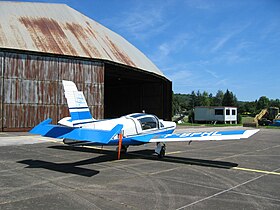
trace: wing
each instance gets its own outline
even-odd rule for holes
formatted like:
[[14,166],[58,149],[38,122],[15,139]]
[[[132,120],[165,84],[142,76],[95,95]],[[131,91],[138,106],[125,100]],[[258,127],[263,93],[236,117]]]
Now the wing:
[[95,129],[79,128],[69,127],[57,125],[50,124],[52,120],[51,119],[47,119],[36,126],[29,132],[33,134],[38,134],[47,137],[62,139],[67,139],[77,141],[84,141],[96,143],[106,144],[116,135],[120,133],[123,127],[123,125],[118,124],[111,130],[99,130]]
[[185,142],[194,141],[201,141],[222,140],[236,140],[241,139],[248,138],[253,135],[259,131],[259,129],[255,129],[251,130],[240,130],[222,131],[202,132],[179,133],[174,134],[154,135],[150,134],[150,135],[141,136],[133,137],[133,140],[147,143],[152,142],[182,142],[187,141]]

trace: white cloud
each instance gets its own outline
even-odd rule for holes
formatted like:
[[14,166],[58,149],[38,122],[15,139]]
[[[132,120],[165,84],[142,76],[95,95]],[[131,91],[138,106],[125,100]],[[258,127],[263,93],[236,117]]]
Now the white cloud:
[[232,40],[244,32],[250,25],[250,23],[246,23],[246,24],[235,26],[224,26],[223,23],[220,27],[221,29],[217,32],[221,34],[221,35],[213,41],[213,45],[214,45],[209,51],[213,53],[223,49],[227,43],[231,42]]
[[224,86],[222,87],[227,87],[229,85],[230,81],[227,79],[220,79],[222,80],[218,80],[218,81],[214,83],[214,86],[219,87]]
[[154,53],[154,54],[151,55],[152,60],[160,66],[165,66],[165,63],[168,61],[172,62],[172,59],[171,59],[174,55],[174,54],[178,53],[183,50],[186,50],[185,47],[188,43],[191,38],[191,36],[187,33],[181,33],[170,39],[164,42],[159,45]]
[[234,34],[233,33],[227,34],[222,37],[219,38],[214,41],[216,42],[214,48],[213,46],[211,50],[210,50],[212,53],[217,51],[224,47],[224,46],[230,39]]
[[194,90],[204,90],[210,93],[214,93],[220,89],[225,89],[233,85],[231,80],[226,77],[224,73],[219,73],[219,71],[210,70],[204,66],[202,62],[195,63],[194,61],[190,63],[177,63],[173,65],[169,63],[169,67],[165,68],[161,68],[164,73],[168,78],[172,80],[173,84],[173,88],[174,92],[179,93],[189,93]]
[[260,30],[260,40],[263,41],[269,39],[277,42],[278,43],[279,43],[280,37],[280,32],[279,27],[280,23],[279,19],[275,20],[270,20],[270,22],[268,24],[264,25],[263,26]]
[[226,50],[225,49],[223,53],[221,53],[213,59],[213,63],[221,63],[234,64],[243,62],[247,61],[252,60],[255,58],[258,53],[259,52],[255,52],[255,48],[254,50],[253,45],[251,42],[243,41],[241,41]]
[[124,21],[120,22],[119,27],[129,31],[132,33],[136,33],[144,31],[148,28],[150,28],[156,25],[160,22],[162,21],[161,14],[161,10],[151,9],[149,10],[143,11],[140,13],[139,11],[135,11],[128,13],[124,14],[125,17]]
[[158,48],[159,52],[159,54],[161,54],[160,58],[161,57],[164,56],[162,57],[168,56],[171,50],[168,44],[166,43],[161,44]]
[[109,22],[116,26],[118,31],[125,31],[126,35],[138,40],[145,40],[153,36],[155,36],[163,32],[169,26],[170,22],[166,20],[165,11],[168,7],[169,1],[157,3],[153,2],[148,3],[146,2],[134,3],[134,7],[130,10],[120,13],[118,17],[110,18]]
[[215,78],[219,78],[218,74],[216,72],[209,70],[204,70],[211,75],[211,76]]
[[169,73],[169,78],[170,76],[171,80],[175,82],[176,80],[176,84],[184,84],[190,81],[192,76],[192,73],[190,71],[184,70],[180,70],[182,71],[175,71],[170,74]]

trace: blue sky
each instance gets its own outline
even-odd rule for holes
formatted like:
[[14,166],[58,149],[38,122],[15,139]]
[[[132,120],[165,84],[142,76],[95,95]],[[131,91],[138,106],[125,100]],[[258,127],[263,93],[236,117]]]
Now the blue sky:
[[64,3],[75,9],[117,33],[121,35],[150,58],[158,67],[173,83],[173,92],[178,93],[190,93],[193,89],[215,94],[219,90],[229,89],[237,96],[238,100],[247,101],[255,100],[262,96],[266,96],[271,99],[280,98],[280,0],[160,0],[59,0],[37,0],[42,2]]

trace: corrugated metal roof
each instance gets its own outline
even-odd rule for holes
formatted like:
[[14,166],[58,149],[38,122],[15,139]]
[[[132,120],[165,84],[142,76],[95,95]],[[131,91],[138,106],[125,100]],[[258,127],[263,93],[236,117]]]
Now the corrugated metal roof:
[[34,3],[18,2],[0,2],[0,48],[8,48],[34,51],[58,54],[94,58],[107,60],[123,64],[145,70],[164,77],[162,72],[140,51],[122,37],[91,19],[66,5],[62,4]]

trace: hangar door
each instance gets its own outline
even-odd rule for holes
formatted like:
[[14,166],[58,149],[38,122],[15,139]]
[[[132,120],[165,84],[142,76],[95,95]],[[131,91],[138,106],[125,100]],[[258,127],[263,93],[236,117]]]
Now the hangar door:
[[154,114],[163,119],[167,120],[171,120],[171,99],[172,89],[170,81],[162,77],[153,75],[153,74],[126,68],[121,66],[117,66],[110,64],[106,64],[105,67],[104,94],[104,118],[110,118],[119,117],[127,114],[146,111],[145,112],[150,114]]

